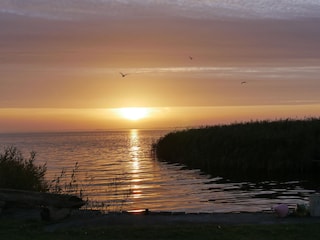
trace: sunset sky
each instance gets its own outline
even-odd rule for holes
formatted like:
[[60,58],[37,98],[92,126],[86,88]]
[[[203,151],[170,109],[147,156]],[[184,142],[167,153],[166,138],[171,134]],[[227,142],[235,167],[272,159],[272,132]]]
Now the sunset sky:
[[[320,117],[320,0],[181,0],[177,1],[135,0],[1,0],[0,8],[0,132],[90,130],[103,129],[188,127],[264,119]],[[134,107],[144,111],[140,119],[131,119],[119,109]],[[122,77],[120,73],[129,74]]]

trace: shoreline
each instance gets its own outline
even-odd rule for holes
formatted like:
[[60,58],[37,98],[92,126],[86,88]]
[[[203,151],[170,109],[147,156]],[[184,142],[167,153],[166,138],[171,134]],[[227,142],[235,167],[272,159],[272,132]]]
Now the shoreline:
[[78,217],[77,214],[60,222],[54,223],[49,223],[45,228],[45,230],[50,232],[59,230],[68,229],[91,228],[100,228],[110,226],[161,226],[197,224],[199,225],[203,224],[224,225],[258,225],[281,224],[301,224],[320,223],[320,217],[312,217],[308,216],[302,217],[289,216],[281,218],[272,213],[257,212],[255,213],[244,212],[236,213],[189,213],[151,212],[147,214],[143,213],[126,213],[112,213],[96,215]]
[[[320,223],[320,217],[305,216],[301,217],[296,216],[278,217],[274,212],[264,212],[214,213],[195,213],[173,212],[154,212],[146,211],[140,212],[124,212],[102,213],[98,211],[86,210],[74,210],[70,216],[62,220],[53,222],[44,222],[45,224],[44,228],[46,232],[53,232],[57,231],[84,228],[88,229],[101,228],[111,226],[139,226],[143,227],[154,226],[195,225],[256,225],[305,224]],[[14,210],[4,211],[0,215],[0,220],[9,220],[28,221],[30,220],[41,221],[40,213],[40,209],[19,209],[19,211]]]

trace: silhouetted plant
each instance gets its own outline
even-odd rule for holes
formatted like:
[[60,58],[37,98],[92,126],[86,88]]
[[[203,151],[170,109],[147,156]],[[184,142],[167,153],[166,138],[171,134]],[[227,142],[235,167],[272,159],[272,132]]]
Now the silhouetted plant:
[[98,210],[102,212],[119,212],[123,211],[131,193],[131,188],[123,188],[123,185],[129,181],[124,173],[120,176],[113,178],[111,182],[108,185],[108,190],[104,193],[108,196],[108,200],[104,201],[96,201],[93,199],[89,199],[86,190],[91,183],[93,179],[89,177],[81,178],[79,176],[80,168],[78,162],[76,162],[74,167],[71,171],[67,171],[64,169],[62,169],[59,175],[55,176],[53,180],[51,180],[48,188],[49,192],[60,194],[69,194],[77,196],[81,198],[86,201],[86,205],[82,208],[89,210]]
[[46,164],[42,165],[36,165],[34,161],[36,156],[35,152],[31,152],[29,158],[24,158],[21,152],[15,147],[8,147],[4,149],[3,153],[0,153],[0,188],[12,188],[16,189],[38,191],[43,192],[48,190],[48,185],[44,178],[47,169]]
[[193,168],[198,168],[206,172],[215,176],[221,176],[231,178],[238,178],[242,180],[263,179],[298,178],[303,178],[318,175],[315,171],[314,165],[320,160],[320,119],[292,120],[288,119],[276,121],[261,121],[204,127],[197,129],[189,129],[170,133],[157,141],[156,146],[156,154],[159,159],[170,162],[181,163]]
[[112,212],[120,212],[125,211],[125,208],[129,200],[132,193],[131,185],[127,185],[129,180],[124,172],[122,175],[114,178],[107,184],[108,187],[105,193],[108,198],[107,200],[103,201],[101,201],[89,200],[86,206],[87,209],[92,210],[98,210],[105,213]]
[[36,152],[31,152],[29,158],[25,158],[19,150],[15,147],[7,147],[0,155],[0,188],[9,188],[34,191],[47,192],[76,195],[83,198],[83,185],[79,182],[78,177],[79,165],[76,163],[70,174],[63,169],[60,174],[50,181],[46,180],[45,176],[47,169],[46,164],[40,165],[36,165],[35,162]]
[[73,169],[69,172],[64,169],[62,169],[59,175],[55,176],[53,180],[51,180],[48,189],[49,192],[60,194],[68,194],[77,196],[81,198],[84,198],[84,188],[89,184],[87,181],[88,179],[83,180],[79,180],[78,174],[79,172],[79,166],[78,162],[76,162]]
[[8,188],[33,191],[48,192],[59,194],[68,194],[77,196],[83,199],[88,203],[83,207],[87,209],[98,210],[104,212],[114,211],[119,212],[123,211],[131,193],[131,188],[123,188],[123,185],[129,182],[125,175],[114,178],[109,184],[106,194],[109,198],[109,200],[103,202],[99,201],[89,200],[85,191],[91,183],[93,179],[87,176],[83,177],[79,177],[80,168],[78,162],[76,162],[73,169],[69,171],[62,169],[59,175],[57,175],[51,180],[46,180],[45,176],[47,169],[46,164],[40,165],[36,165],[35,162],[36,152],[31,152],[29,158],[24,158],[21,152],[15,147],[6,147],[3,153],[0,153],[0,188]]

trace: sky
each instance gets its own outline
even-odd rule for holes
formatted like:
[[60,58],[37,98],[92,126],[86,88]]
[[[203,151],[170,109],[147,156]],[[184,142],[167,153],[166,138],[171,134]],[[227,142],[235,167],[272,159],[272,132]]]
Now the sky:
[[[134,128],[175,128],[212,125],[255,120],[316,117],[320,117],[320,27],[320,0],[180,0],[175,1],[137,0],[1,0],[0,8],[0,132],[99,130]],[[133,107],[145,111],[139,120],[126,116],[120,109]],[[128,74],[123,78],[120,73]]]

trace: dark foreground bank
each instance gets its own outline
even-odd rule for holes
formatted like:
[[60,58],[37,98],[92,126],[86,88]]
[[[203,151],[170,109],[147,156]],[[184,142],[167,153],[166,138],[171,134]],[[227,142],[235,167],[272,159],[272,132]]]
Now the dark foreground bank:
[[315,183],[319,183],[320,159],[320,119],[307,119],[301,120],[262,121],[207,127],[196,129],[189,129],[170,133],[158,140],[154,147],[158,159],[174,163],[180,163],[192,168],[202,169],[201,170],[214,176],[220,176],[231,179],[244,181],[267,180],[309,180]]
[[74,217],[59,223],[53,223],[46,226],[46,231],[55,231],[59,229],[84,228],[82,227],[91,228],[120,225],[123,226],[155,226],[160,225],[165,226],[186,224],[189,225],[213,224],[220,225],[253,225],[251,224],[257,225],[290,224],[299,224],[316,223],[320,224],[320,218],[316,217],[288,217],[282,218],[278,217],[274,214],[268,213],[213,213],[209,214],[205,213],[192,214],[176,213],[165,213],[157,212],[146,214],[142,213],[136,214],[123,213],[107,214],[96,216],[89,216],[80,218]]
[[295,217],[279,218],[270,213],[230,213],[200,214],[178,214],[164,213],[134,214],[92,214],[88,213],[84,215],[80,216],[76,214],[63,221],[57,222],[49,222],[45,223],[40,221],[14,218],[0,218],[0,237],[4,239],[83,239],[305,239],[316,239],[320,233],[320,218],[308,217]]

